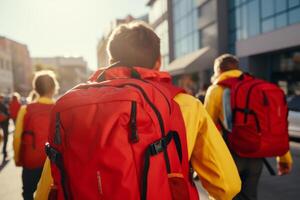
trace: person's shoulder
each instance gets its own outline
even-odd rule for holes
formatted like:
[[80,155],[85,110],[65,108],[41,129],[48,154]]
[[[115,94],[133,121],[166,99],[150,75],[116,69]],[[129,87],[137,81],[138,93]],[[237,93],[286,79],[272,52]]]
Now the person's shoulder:
[[194,105],[203,104],[195,97],[194,97],[191,95],[184,93],[181,93],[177,94],[174,98],[174,100],[180,105],[190,105],[190,106]]
[[217,84],[215,84],[211,85],[207,90],[207,92],[206,95],[209,96],[213,96],[222,94],[222,92],[224,88],[221,86]]
[[20,108],[19,112],[25,112],[27,109],[28,105],[22,105]]

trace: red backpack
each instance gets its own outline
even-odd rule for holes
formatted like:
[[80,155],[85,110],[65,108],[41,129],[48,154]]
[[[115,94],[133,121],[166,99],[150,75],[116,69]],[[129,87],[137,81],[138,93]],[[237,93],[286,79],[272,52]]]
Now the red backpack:
[[285,154],[289,149],[288,124],[287,120],[288,110],[284,93],[280,88],[273,84],[253,77],[247,74],[244,74],[237,78],[230,78],[219,83],[219,85],[230,88],[230,98],[232,113],[232,131],[226,134],[226,137],[229,148],[239,155],[243,157],[259,158],[266,157],[281,156]]
[[29,169],[33,169],[43,167],[46,157],[45,150],[45,144],[48,140],[50,120],[51,110],[54,106],[51,104],[32,103],[27,105],[26,112],[24,119],[24,130],[22,134],[21,147],[21,151],[20,149],[21,155],[20,164],[24,167]]
[[[113,200],[127,199],[134,200],[152,200],[156,199],[173,200],[192,200],[199,199],[197,190],[190,178],[186,136],[184,123],[180,109],[172,98],[182,90],[174,87],[169,83],[170,77],[159,77],[161,73],[141,68],[130,69],[123,67],[117,67],[106,70],[100,77],[110,80],[79,85],[70,91],[57,101],[53,111],[50,130],[49,143],[45,148],[51,161],[51,167],[54,184],[49,196],[50,199],[87,199],[92,200],[96,199]],[[130,78],[132,72],[140,78]]]
[[5,121],[8,120],[9,116],[3,112],[0,111],[0,123]]
[[16,120],[18,113],[21,107],[21,104],[18,99],[13,97],[13,99],[11,101],[9,105],[9,109],[10,117],[11,118],[14,120]]

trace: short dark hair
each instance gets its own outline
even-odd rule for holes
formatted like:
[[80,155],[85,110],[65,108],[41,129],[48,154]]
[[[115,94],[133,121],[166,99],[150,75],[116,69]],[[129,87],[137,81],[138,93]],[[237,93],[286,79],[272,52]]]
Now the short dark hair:
[[234,69],[238,69],[239,67],[239,63],[238,59],[234,56],[230,54],[224,54],[215,59],[214,63],[214,67],[215,73],[218,72],[220,73]]
[[120,62],[121,65],[129,66],[136,66],[148,68],[153,68],[156,62],[160,57],[160,39],[152,29],[150,26],[143,22],[139,21],[135,21],[130,23],[121,25],[114,30],[109,39],[107,47],[107,51],[109,55],[110,59],[110,63]]
[[36,72],[32,83],[33,89],[39,94],[37,95],[43,96],[51,92],[55,92],[58,88],[58,84],[56,78],[55,79],[55,75],[52,71],[46,70],[42,70],[44,71],[40,71]]

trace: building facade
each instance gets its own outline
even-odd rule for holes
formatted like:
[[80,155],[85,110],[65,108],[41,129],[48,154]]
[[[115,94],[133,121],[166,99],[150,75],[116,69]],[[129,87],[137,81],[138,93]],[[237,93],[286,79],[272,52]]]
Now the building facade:
[[224,53],[232,53],[237,55],[240,59],[242,69],[250,72],[257,76],[274,82],[280,85],[291,94],[295,93],[300,94],[300,84],[299,80],[300,74],[300,0],[226,0],[222,1],[216,0],[149,0],[147,4],[150,8],[149,15],[149,21],[152,26],[161,39],[161,48],[163,60],[163,66],[162,70],[169,71],[174,78],[176,82],[180,82],[181,76],[187,81],[187,74],[197,83],[196,87],[205,89],[210,84],[210,80],[213,70],[213,62],[216,57]]
[[45,57],[41,58],[37,57],[32,59],[32,63],[35,68],[40,67],[40,69],[48,69],[52,70],[56,73],[60,86],[59,94],[63,94],[75,86],[80,83],[86,82],[88,78],[87,69],[87,62],[81,57]]
[[1,76],[0,83],[0,93],[4,94],[8,94],[12,92],[13,90],[13,75],[11,59],[10,49],[8,41],[4,38],[0,38],[0,78]]
[[152,27],[155,32],[159,37],[161,41],[160,47],[162,62],[161,70],[166,70],[166,68],[171,60],[172,60],[174,56],[173,51],[171,51],[173,45],[172,41],[173,33],[169,31],[172,27],[172,21],[171,16],[172,16],[170,8],[171,4],[171,0],[149,0],[146,5],[150,8],[149,13],[149,23]]
[[241,60],[241,66],[246,70],[258,76],[278,84],[286,91],[290,94],[300,94],[300,33],[300,0],[243,0],[245,1],[230,0],[228,8],[229,21],[228,48],[229,51],[236,54]]
[[190,75],[191,79],[196,83],[193,90],[196,92],[200,90],[205,90],[210,83],[210,77],[213,71],[213,61],[218,55],[227,51],[228,44],[227,43],[227,1],[207,0],[171,0],[172,18],[172,31],[174,35],[172,42],[174,46],[170,51],[174,51],[174,58],[167,69],[174,77],[180,81],[181,77],[187,80],[186,75]]
[[[7,94],[8,93],[15,91],[19,93],[24,96],[28,94],[31,89],[31,82],[30,82],[32,74],[32,69],[30,55],[29,51],[26,45],[20,43],[10,39],[4,37],[0,37],[0,47],[2,50],[2,71],[6,71],[7,76],[2,76],[1,74],[1,79],[6,82],[10,82],[13,81],[13,86],[6,90]],[[12,76],[8,75],[11,73],[8,71],[12,71]],[[7,55],[3,57],[3,53]]]

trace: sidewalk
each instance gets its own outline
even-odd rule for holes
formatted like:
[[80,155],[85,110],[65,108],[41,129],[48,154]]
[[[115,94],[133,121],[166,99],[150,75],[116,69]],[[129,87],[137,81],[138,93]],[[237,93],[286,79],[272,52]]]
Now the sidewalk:
[[[21,194],[22,190],[21,175],[21,167],[16,167],[13,160],[12,138],[12,134],[10,134],[8,144],[8,149],[7,147],[8,152],[8,156],[7,160],[4,165],[0,168],[0,199],[3,200],[21,200],[22,198]],[[1,164],[2,162],[2,155],[1,153],[0,162]]]

